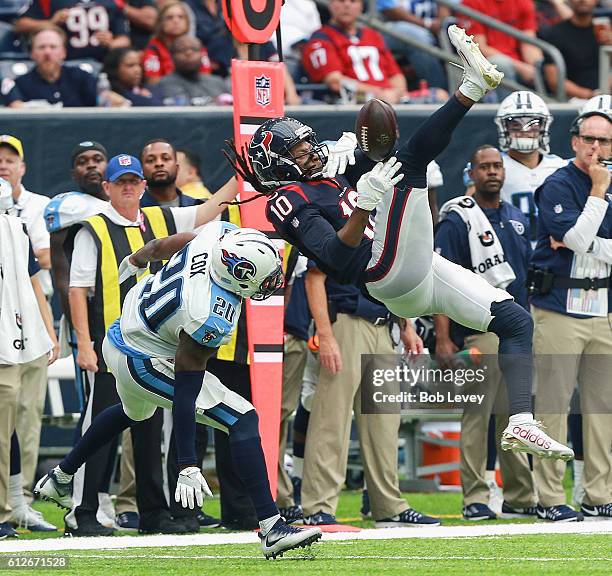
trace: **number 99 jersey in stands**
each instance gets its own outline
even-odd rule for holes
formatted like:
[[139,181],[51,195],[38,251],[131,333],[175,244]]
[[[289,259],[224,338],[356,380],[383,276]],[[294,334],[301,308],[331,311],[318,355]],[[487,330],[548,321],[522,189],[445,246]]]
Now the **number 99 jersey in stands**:
[[210,273],[211,249],[225,233],[238,227],[228,222],[216,221],[205,225],[196,237],[170,259],[155,275],[146,277],[130,290],[125,299],[121,318],[109,330],[108,335],[112,343],[126,354],[173,359],[178,346],[180,332],[184,331],[200,344],[207,347],[216,348],[230,340],[230,335],[236,327],[241,310],[242,298],[213,282]]

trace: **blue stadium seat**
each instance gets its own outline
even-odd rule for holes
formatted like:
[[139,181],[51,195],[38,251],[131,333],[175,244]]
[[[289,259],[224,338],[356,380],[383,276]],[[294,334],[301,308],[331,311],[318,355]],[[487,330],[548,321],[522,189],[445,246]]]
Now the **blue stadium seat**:
[[10,59],[12,60],[28,58],[28,55],[23,45],[20,37],[14,34],[12,25],[5,22],[0,21],[0,60]]
[[10,22],[25,12],[30,4],[31,0],[0,0],[0,20],[7,22]]
[[24,60],[0,60],[0,79],[8,78],[13,79],[28,72],[34,65],[34,61]]
[[102,67],[102,63],[95,60],[88,59],[84,60],[68,60],[63,63],[67,66],[77,67],[83,70],[92,74],[97,77]]

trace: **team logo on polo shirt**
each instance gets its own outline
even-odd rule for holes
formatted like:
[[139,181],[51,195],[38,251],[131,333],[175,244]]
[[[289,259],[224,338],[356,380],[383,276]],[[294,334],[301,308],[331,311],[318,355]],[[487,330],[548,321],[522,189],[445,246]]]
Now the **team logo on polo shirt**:
[[522,222],[510,219],[509,221],[512,225],[515,231],[518,235],[523,235],[525,231],[525,228]]
[[559,214],[563,212],[563,208],[561,204],[558,204],[554,206],[553,211],[556,213],[554,214]]
[[118,157],[118,161],[119,165],[124,166],[130,166],[132,163],[131,157],[128,155],[123,155]]

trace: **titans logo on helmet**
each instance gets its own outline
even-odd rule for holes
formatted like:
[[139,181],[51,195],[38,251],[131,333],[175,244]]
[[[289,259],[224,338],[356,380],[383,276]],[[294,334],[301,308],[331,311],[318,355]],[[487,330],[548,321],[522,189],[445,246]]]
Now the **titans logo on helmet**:
[[221,260],[226,266],[231,275],[240,281],[253,279],[256,274],[256,266],[250,261],[244,258],[238,256],[223,249]]
[[263,131],[261,134],[254,137],[249,145],[249,153],[250,157],[254,163],[258,163],[262,169],[268,168],[271,164],[270,145],[274,135],[269,131]]

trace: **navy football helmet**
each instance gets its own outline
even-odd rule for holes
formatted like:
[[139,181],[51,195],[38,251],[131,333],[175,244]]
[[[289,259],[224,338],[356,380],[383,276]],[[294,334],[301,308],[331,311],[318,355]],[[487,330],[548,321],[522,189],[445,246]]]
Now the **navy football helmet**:
[[[267,120],[254,134],[248,146],[248,152],[250,163],[260,184],[266,188],[273,189],[297,181],[302,181],[314,179],[320,176],[328,157],[327,146],[318,142],[316,135],[312,128],[295,119],[286,117]],[[300,157],[295,157],[291,152],[292,148],[303,141],[310,143],[311,147],[305,154],[315,153],[321,161],[321,168],[315,173],[307,173],[302,170],[296,161]]]

